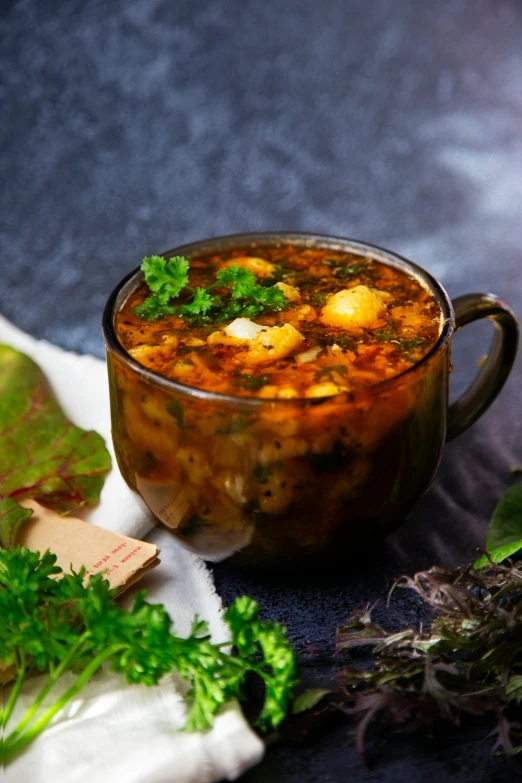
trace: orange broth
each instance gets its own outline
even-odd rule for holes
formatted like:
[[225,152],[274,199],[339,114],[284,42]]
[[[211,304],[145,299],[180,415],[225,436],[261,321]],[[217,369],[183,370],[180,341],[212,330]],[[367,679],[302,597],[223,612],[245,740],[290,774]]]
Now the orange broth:
[[[267,328],[255,340],[232,337],[225,331],[231,325],[220,321],[196,323],[175,315],[147,323],[132,311],[150,292],[143,282],[128,299],[116,319],[116,330],[120,343],[139,363],[161,375],[187,386],[237,396],[258,397],[267,399],[321,397],[368,387],[402,373],[423,357],[435,343],[440,333],[440,310],[433,295],[413,277],[371,258],[339,251],[291,246],[266,246],[191,258],[189,283],[191,287],[212,285],[218,269],[234,262],[251,269],[263,285],[281,284],[286,300],[286,309],[257,316],[253,320],[256,325]],[[285,326],[285,333],[270,328]]]

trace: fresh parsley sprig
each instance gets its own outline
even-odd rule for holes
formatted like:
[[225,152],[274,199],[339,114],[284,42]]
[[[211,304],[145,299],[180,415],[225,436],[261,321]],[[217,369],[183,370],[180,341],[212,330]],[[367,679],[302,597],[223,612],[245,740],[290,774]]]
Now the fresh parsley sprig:
[[[100,573],[85,581],[85,570],[65,574],[56,564],[56,557],[48,552],[41,556],[23,547],[0,551],[0,663],[15,670],[14,683],[0,713],[3,742],[0,746],[0,762],[7,763],[41,733],[60,710],[77,695],[92,676],[104,665],[125,677],[129,684],[156,685],[164,675],[175,670],[192,685],[187,697],[191,700],[186,730],[203,730],[211,726],[217,710],[233,696],[240,698],[246,675],[251,671],[265,682],[265,700],[258,722],[261,727],[277,726],[285,715],[292,689],[297,681],[295,658],[281,625],[259,620],[256,602],[246,597],[237,599],[225,614],[236,655],[228,651],[229,644],[213,644],[205,622],[195,617],[189,637],[184,638],[174,635],[170,616],[162,605],[147,603],[144,591],[138,593],[129,612],[119,606],[107,580]],[[48,680],[15,727],[10,725],[11,717],[27,675],[34,670],[48,672]],[[67,670],[77,674],[74,683],[47,708],[42,704]]]
[[[247,269],[234,264],[219,270],[215,282],[206,287],[193,288],[188,285],[189,277],[189,262],[185,257],[177,256],[166,260],[158,255],[144,258],[141,268],[151,293],[142,303],[134,308],[134,314],[145,320],[154,320],[174,315],[199,320],[228,320],[240,317],[254,317],[266,311],[282,310],[286,304],[283,292],[275,285],[267,287],[259,284],[254,273]],[[170,302],[183,293],[186,297],[182,304],[174,305]],[[226,289],[224,296],[214,293],[216,288]]]

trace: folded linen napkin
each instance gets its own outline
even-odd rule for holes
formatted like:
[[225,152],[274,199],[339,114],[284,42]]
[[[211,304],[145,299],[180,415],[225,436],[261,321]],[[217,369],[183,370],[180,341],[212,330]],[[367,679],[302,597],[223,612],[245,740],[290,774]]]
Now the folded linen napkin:
[[[247,724],[237,703],[233,702],[218,716],[212,729],[205,733],[189,734],[179,731],[185,720],[184,685],[175,675],[167,677],[157,687],[127,686],[121,677],[103,672],[96,676],[32,745],[4,770],[4,783],[79,783],[102,780],[120,783],[209,783],[226,779],[233,780],[261,759],[264,745]],[[74,513],[99,526],[137,539],[146,536],[161,549],[161,565],[139,582],[139,587],[147,587],[151,601],[164,603],[179,634],[188,634],[194,613],[208,621],[213,640],[218,642],[227,640],[227,630],[221,615],[221,602],[215,591],[211,577],[202,560],[179,547],[168,531],[154,526],[154,519],[140,507],[119,473],[114,456],[110,434],[109,398],[105,362],[91,356],[81,356],[28,336],[0,316],[0,343],[8,344],[30,356],[44,371],[64,412],[76,424],[85,429],[94,429],[104,437],[113,459],[113,468],[106,480],[98,506]],[[36,677],[25,685],[13,721],[39,690],[42,678]]]

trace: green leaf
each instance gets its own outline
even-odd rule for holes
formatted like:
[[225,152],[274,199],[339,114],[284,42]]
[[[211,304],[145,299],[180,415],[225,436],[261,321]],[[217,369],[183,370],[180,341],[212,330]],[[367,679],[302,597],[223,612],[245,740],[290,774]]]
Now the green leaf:
[[204,315],[216,305],[216,297],[211,296],[203,287],[198,287],[191,302],[179,307],[179,314],[184,315],[193,316]]
[[317,688],[307,690],[302,693],[294,700],[292,708],[292,713],[297,714],[313,708],[320,702],[323,697],[331,693],[333,691],[326,689],[321,689]]
[[345,278],[352,277],[356,275],[365,267],[366,263],[365,261],[360,262],[339,267],[335,269],[334,274],[337,277]]
[[133,314],[145,320],[150,321],[168,317],[176,314],[176,308],[165,304],[162,304],[156,295],[153,295],[146,298],[143,303],[133,308]]
[[[129,684],[156,685],[168,672],[175,671],[191,686],[186,698],[192,701],[185,730],[204,730],[211,726],[218,710],[233,696],[242,698],[245,678],[251,672],[259,676],[265,683],[265,698],[259,721],[264,726],[277,726],[284,717],[296,681],[295,658],[283,628],[279,624],[259,621],[257,603],[246,596],[238,598],[225,613],[236,654],[230,654],[227,644],[211,642],[207,623],[195,616],[187,638],[176,636],[169,615],[164,606],[146,602],[144,590],[137,593],[132,607],[127,611],[116,602],[116,592],[100,573],[85,581],[85,571],[65,573],[56,564],[56,557],[48,552],[41,556],[23,547],[0,551],[0,663],[15,666],[17,679],[2,715],[5,739],[0,752],[0,762],[8,763],[35,738],[67,703],[106,662],[112,671],[120,673]],[[55,694],[56,702],[43,706],[39,695],[13,729],[9,722],[25,673],[35,668],[49,673],[47,693]],[[54,682],[69,669],[67,688],[53,689]]]
[[74,425],[65,417],[54,397],[44,375],[35,363],[25,355],[5,345],[0,345],[0,498],[19,498],[30,497],[61,513],[66,513],[79,506],[97,501],[107,473],[111,466],[110,456],[100,435],[92,431],[85,431]]
[[486,555],[481,556],[474,564],[474,569],[480,569],[488,566],[492,560],[493,563],[499,563],[512,556],[522,549],[522,539],[518,540],[494,549],[488,553],[489,557]]
[[496,507],[494,511],[490,522],[486,544],[486,548],[489,552],[522,539],[522,482],[511,487],[505,494]]
[[264,309],[277,310],[285,309],[286,303],[283,292],[279,287],[275,286],[267,288],[262,286],[256,286],[256,289],[252,292],[252,297],[256,303]]
[[[267,310],[276,311],[287,307],[283,292],[275,285],[270,286],[259,284],[253,272],[234,264],[218,271],[215,282],[207,287],[199,287],[194,290],[188,286],[189,278],[189,261],[183,257],[176,257],[166,260],[159,256],[145,257],[141,267],[152,295],[145,298],[142,303],[133,308],[133,314],[145,320],[155,320],[177,314],[184,317],[204,322],[212,319],[217,321],[232,320],[238,317],[254,317]],[[177,307],[169,304],[170,300],[176,298],[184,288],[189,296]],[[218,286],[228,288],[226,301],[220,296],[209,293]]]
[[0,498],[0,547],[7,549],[11,547],[15,544],[18,532],[22,524],[34,512],[30,509],[26,509],[22,507],[10,497]]
[[509,677],[506,687],[506,695],[509,701],[515,701],[520,704],[522,697],[522,675],[513,675]]
[[395,335],[393,333],[389,333],[383,330],[376,330],[375,335],[378,341],[383,342],[389,341],[393,339],[394,339]]
[[257,285],[257,279],[254,273],[246,268],[234,264],[219,271],[216,277],[216,285],[227,287],[231,284],[231,294],[233,299],[245,298],[251,296]]
[[188,283],[188,274],[189,262],[186,258],[179,256],[166,260],[159,256],[152,256],[150,257],[145,257],[140,268],[144,273],[145,279],[148,286],[152,293],[155,294],[160,304],[167,305],[170,298],[174,298],[178,296],[180,292]]

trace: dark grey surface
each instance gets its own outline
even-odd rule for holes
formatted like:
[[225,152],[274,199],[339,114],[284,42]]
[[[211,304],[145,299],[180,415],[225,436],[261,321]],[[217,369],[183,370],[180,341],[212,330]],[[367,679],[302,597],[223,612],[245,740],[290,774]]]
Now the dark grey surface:
[[[3,2],[0,6],[0,162],[0,311],[23,329],[77,351],[103,354],[99,322],[105,298],[117,280],[147,254],[218,233],[283,228],[328,232],[380,243],[413,259],[438,277],[451,294],[492,289],[522,314],[522,12],[519,0],[385,0],[361,1],[194,0],[190,3],[149,0]],[[448,446],[434,487],[400,532],[357,568],[347,552],[345,573],[322,580],[307,579],[298,584],[232,574],[225,564],[216,569],[217,586],[226,601],[241,589],[254,594],[267,615],[285,621],[297,646],[330,643],[337,623],[356,605],[382,597],[395,575],[437,563],[463,563],[483,541],[487,517],[509,480],[508,465],[522,462],[521,361],[500,399],[473,429]],[[377,781],[505,783],[514,773],[503,759],[491,759],[479,725],[442,743],[415,739],[376,743],[376,769],[364,770],[349,744],[346,728],[331,732],[306,749],[276,749],[248,780],[290,783]],[[487,345],[489,329],[470,327],[455,340],[455,388],[462,389]],[[326,681],[332,665],[304,659],[307,682]],[[418,606],[401,595],[394,613],[415,620]]]

